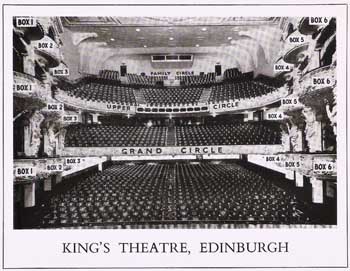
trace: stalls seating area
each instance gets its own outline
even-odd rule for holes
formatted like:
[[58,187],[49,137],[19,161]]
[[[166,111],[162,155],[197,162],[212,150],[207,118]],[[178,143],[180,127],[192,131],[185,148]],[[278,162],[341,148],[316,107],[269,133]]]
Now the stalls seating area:
[[38,221],[41,227],[87,226],[98,225],[138,223],[175,223],[179,222],[208,223],[219,221],[231,223],[304,224],[311,222],[310,218],[304,210],[304,205],[297,200],[295,196],[274,185],[268,178],[234,163],[226,164],[199,163],[195,164],[185,163],[150,163],[146,164],[123,164],[113,165],[101,172],[96,173],[82,179],[69,189],[55,193],[42,206],[42,216]]

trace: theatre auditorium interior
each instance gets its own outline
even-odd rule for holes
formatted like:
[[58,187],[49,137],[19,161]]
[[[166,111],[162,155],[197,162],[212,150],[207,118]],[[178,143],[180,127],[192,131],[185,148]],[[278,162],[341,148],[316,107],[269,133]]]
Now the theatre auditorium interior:
[[331,227],[337,224],[337,142],[336,19],[327,17],[92,17],[13,17],[13,229],[86,229],[136,229],[284,227]]

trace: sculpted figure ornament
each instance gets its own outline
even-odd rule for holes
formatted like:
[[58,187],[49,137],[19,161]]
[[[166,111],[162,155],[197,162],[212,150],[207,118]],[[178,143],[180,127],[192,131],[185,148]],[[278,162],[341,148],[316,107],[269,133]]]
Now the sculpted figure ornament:
[[333,126],[333,131],[336,136],[337,134],[337,98],[337,92],[335,87],[333,90],[334,96],[334,100],[333,107],[331,110],[330,107],[328,100],[325,99],[326,109],[327,115],[331,123],[332,128]]
[[300,143],[301,141],[299,137],[299,131],[297,125],[291,122],[291,124],[289,124],[287,123],[288,132],[290,140],[289,142],[291,151],[293,152],[297,152],[302,150],[302,147]]
[[53,78],[50,73],[51,72],[45,71],[45,75],[43,76],[43,80],[42,80],[44,84],[46,84],[51,85],[53,82]]
[[65,139],[66,134],[67,130],[63,128],[64,129],[61,129],[58,133],[58,144],[57,148],[58,150],[62,150],[64,149]]
[[43,120],[44,120],[44,116],[38,111],[35,111],[30,118],[29,123],[29,133],[30,131],[29,144],[26,154],[29,156],[36,156],[39,150],[41,137],[41,130],[40,126]]
[[316,120],[316,115],[313,109],[309,107],[305,107],[302,112],[305,118],[305,124],[306,122],[305,131],[305,138],[308,144],[309,150],[310,152],[314,152],[321,151],[322,149],[322,142],[321,127],[321,123]]
[[316,44],[317,39],[311,39],[309,43],[308,51],[308,55],[310,56],[308,65],[307,66],[304,73],[305,73],[312,70],[317,68],[320,67],[319,52],[315,50]]
[[288,132],[289,128],[288,127],[288,123],[284,126],[285,125],[281,125],[281,139],[283,147],[284,152],[290,152],[290,137]]
[[336,66],[337,62],[337,53],[335,52],[332,57],[332,65]]
[[54,151],[56,147],[56,143],[55,128],[55,123],[51,122],[53,123],[48,123],[47,127],[46,128],[46,135],[48,139],[45,143],[47,144],[45,147],[45,151],[48,156],[52,156],[54,155]]
[[26,43],[27,42],[22,39],[24,38],[20,38],[22,42],[26,49],[27,54],[24,56],[24,60],[23,65],[24,73],[34,76],[35,76],[35,66],[36,54],[35,54],[33,46]]
[[293,82],[293,93],[296,94],[301,93],[302,91],[302,87],[301,89],[300,83],[299,81],[301,76],[301,72],[297,69],[294,69],[291,74]]

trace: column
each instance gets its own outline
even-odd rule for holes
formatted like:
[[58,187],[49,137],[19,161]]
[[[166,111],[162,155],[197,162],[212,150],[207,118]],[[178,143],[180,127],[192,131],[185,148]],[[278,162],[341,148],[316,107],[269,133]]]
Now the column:
[[59,132],[57,141],[56,154],[57,155],[61,155],[62,153],[63,148],[64,150],[64,143],[66,131],[65,129],[61,129]]
[[254,119],[254,112],[250,111],[252,112],[247,112],[246,114],[248,115],[244,117],[244,122],[251,121],[255,120]]
[[34,183],[26,184],[24,186],[24,207],[34,207],[35,205],[35,183],[33,182]]
[[301,130],[300,129],[299,130],[297,125],[293,123],[288,129],[289,138],[290,150],[293,152],[299,152],[303,151],[303,134]]
[[51,191],[52,189],[52,176],[47,177],[44,181],[44,191]]
[[24,131],[24,152],[26,156],[29,156],[30,154],[30,127],[28,125],[23,127]]
[[315,110],[309,107],[305,107],[302,112],[305,118],[305,138],[307,142],[309,148],[309,152],[313,153],[318,151],[322,151],[322,123],[319,121],[317,119]]
[[332,198],[336,198],[336,183],[334,182],[326,181],[326,193],[327,197]]
[[98,163],[98,170],[102,172],[103,170],[103,162],[99,162],[101,163]]
[[295,173],[296,186],[299,187],[303,187],[304,185],[304,178],[303,174],[296,172],[295,171],[296,175]]
[[299,152],[303,151],[303,133],[302,131],[298,129],[297,132],[296,145],[293,147],[295,147],[294,150],[295,152]]
[[293,180],[293,182],[295,178],[294,171],[290,170],[286,170],[285,177],[285,178],[289,180]]
[[48,156],[52,156],[52,150],[50,144],[49,136],[48,131],[46,128],[43,128],[43,132],[44,148],[44,154],[45,152]]
[[34,76],[35,76],[35,61],[36,55],[35,57],[34,47],[31,45],[27,45],[27,44],[23,39],[22,41],[25,46],[27,51],[27,55],[23,57],[23,67],[24,73]]
[[93,114],[92,115],[92,120],[94,124],[97,123],[98,123],[98,118],[99,114],[95,113]]
[[62,181],[62,173],[59,173],[55,176],[56,180],[56,184],[63,182]]
[[311,177],[310,180],[310,182],[312,186],[312,202],[315,203],[323,203],[323,184],[322,180],[318,179],[314,177]]
[[82,110],[78,110],[78,122],[82,123],[83,121],[83,111]]

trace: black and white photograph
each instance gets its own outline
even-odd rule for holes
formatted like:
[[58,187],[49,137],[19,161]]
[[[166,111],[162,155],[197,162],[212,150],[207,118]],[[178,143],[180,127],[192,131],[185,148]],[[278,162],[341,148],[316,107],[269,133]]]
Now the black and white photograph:
[[346,4],[184,4],[91,3],[79,4],[62,2],[51,5],[33,0],[33,4],[11,3],[3,5],[3,179],[3,268],[36,269],[174,268],[325,268],[348,267],[348,198],[347,89],[348,13]]
[[78,17],[13,17],[13,54],[14,92],[13,121],[14,133],[14,228],[202,228],[221,227],[238,228],[252,225],[270,227],[302,225],[337,225],[336,137],[337,133],[336,18],[290,17]]

